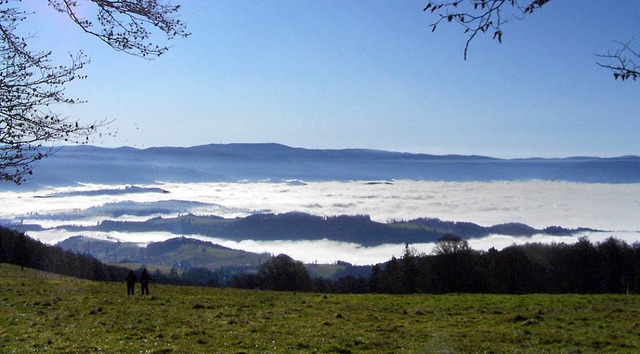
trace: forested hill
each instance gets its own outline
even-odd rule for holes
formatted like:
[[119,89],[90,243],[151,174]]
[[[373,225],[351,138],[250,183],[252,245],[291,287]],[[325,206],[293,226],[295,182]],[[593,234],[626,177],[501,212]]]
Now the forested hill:
[[30,268],[87,279],[106,281],[124,281],[128,268],[104,264],[95,258],[87,255],[64,250],[44,244],[21,233],[4,227],[0,227],[0,263],[10,263]]
[[[495,233],[516,236],[531,236],[538,233],[557,235],[568,235],[590,229],[566,229],[559,227],[552,227],[541,230],[522,224],[514,223],[485,227],[471,223],[449,222],[433,219],[420,219],[387,223],[374,222],[366,215],[324,217],[296,212],[279,214],[258,214],[240,218],[227,219],[215,216],[206,216],[186,215],[174,218],[164,218],[158,217],[139,222],[111,221],[104,221],[94,226],[63,226],[57,227],[80,233],[84,231],[123,232],[170,232],[177,235],[201,235],[238,241],[247,240],[316,240],[325,239],[359,244],[365,246],[374,246],[391,243],[425,243],[434,242],[444,235],[451,233],[467,239],[483,237]],[[23,230],[30,230],[28,225],[17,226]]]
[[[322,150],[295,148],[277,144],[213,144],[186,148],[170,147],[159,147],[140,149],[126,147],[118,148],[101,148],[90,146],[63,146],[51,157],[40,162],[34,174],[21,188],[29,187],[71,185],[75,183],[123,184],[152,183],[157,181],[178,182],[197,182],[283,180],[325,181],[330,180],[388,180],[399,179],[459,181],[529,180],[534,179],[597,183],[640,183],[640,156],[626,156],[611,158],[587,157],[574,157],[558,159],[533,158],[521,159],[500,159],[482,156],[436,155],[394,152],[362,149]],[[1,188],[9,188],[10,184],[3,184]]]
[[152,264],[156,266],[185,268],[200,267],[215,269],[223,267],[236,269],[245,267],[256,268],[272,256],[268,254],[261,254],[232,249],[214,243],[183,237],[179,237],[160,242],[152,242],[143,247],[136,243],[106,241],[80,236],[75,236],[55,244],[60,248],[84,254],[90,254],[104,262],[115,263]]

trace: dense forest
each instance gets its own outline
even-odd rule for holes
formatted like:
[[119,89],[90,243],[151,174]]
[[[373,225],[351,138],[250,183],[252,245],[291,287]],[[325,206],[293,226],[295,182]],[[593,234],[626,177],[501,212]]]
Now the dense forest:
[[[470,248],[466,240],[450,234],[440,238],[436,243],[432,254],[417,254],[407,243],[402,257],[372,266],[369,276],[359,277],[348,275],[332,281],[321,277],[312,278],[304,264],[283,254],[270,258],[261,264],[258,271],[230,276],[221,269],[213,270],[203,267],[184,267],[179,273],[174,267],[168,275],[156,270],[153,275],[157,282],[190,285],[226,286],[255,289],[349,293],[390,293],[394,294],[413,293],[502,293],[509,294],[544,293],[640,293],[640,243],[630,244],[612,237],[595,244],[583,236],[574,244],[548,244],[532,243],[507,247],[501,250],[478,251]],[[123,281],[128,269],[102,263],[91,256],[46,245],[16,231],[0,228],[0,263],[9,263],[82,278],[106,281]]]
[[370,280],[368,291],[391,293],[450,293],[454,292],[477,293],[503,293],[512,294],[537,293],[640,293],[640,244],[636,243],[630,245],[623,241],[611,237],[599,243],[593,243],[585,237],[580,238],[576,244],[554,243],[550,244],[532,243],[521,245],[513,245],[499,251],[494,249],[484,252],[476,251],[470,248],[465,240],[451,235],[439,239],[432,255],[417,255],[407,246],[403,255],[400,259],[393,258],[383,266],[374,266]]

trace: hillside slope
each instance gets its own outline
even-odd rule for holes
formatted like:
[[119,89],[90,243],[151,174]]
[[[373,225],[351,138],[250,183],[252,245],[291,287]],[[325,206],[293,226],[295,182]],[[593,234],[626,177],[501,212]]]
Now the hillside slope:
[[225,352],[411,352],[640,352],[640,331],[636,323],[640,312],[640,296],[521,295],[517,296],[483,295],[331,295],[153,285],[149,296],[127,296],[124,283],[86,281],[72,278],[48,279],[27,269],[24,273],[17,267],[1,264],[0,273],[0,352],[142,352],[163,353],[178,352],[201,353],[214,351]]
[[176,267],[180,268],[201,267],[212,269],[223,267],[247,267],[256,268],[263,262],[270,258],[270,254],[260,254],[232,249],[208,242],[183,237],[171,239],[163,242],[153,242],[142,248],[135,243],[117,242],[99,240],[81,236],[75,236],[58,243],[55,245],[66,250],[90,254],[103,262],[112,263],[127,263],[150,264],[155,266]]

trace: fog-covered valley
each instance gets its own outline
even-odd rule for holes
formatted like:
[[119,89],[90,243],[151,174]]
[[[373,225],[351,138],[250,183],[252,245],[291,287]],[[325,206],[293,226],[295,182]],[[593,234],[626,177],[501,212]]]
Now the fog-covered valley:
[[[434,240],[448,230],[446,222],[473,223],[471,233],[459,228],[450,230],[465,237],[474,249],[503,248],[514,243],[535,242],[572,242],[584,235],[596,241],[612,236],[631,242],[638,241],[640,226],[640,158],[636,156],[609,158],[590,157],[505,159],[477,156],[415,154],[361,149],[331,150],[311,150],[275,144],[213,144],[186,148],[165,147],[140,149],[126,147],[109,149],[89,146],[70,146],[59,148],[53,156],[40,162],[32,176],[19,186],[7,183],[0,185],[0,220],[3,225],[15,227],[44,242],[52,244],[80,235],[103,240],[133,242],[140,245],[182,236],[214,242],[227,247],[260,253],[287,254],[305,262],[333,263],[340,260],[357,264],[373,264],[400,255],[407,242],[419,252],[430,252]],[[309,231],[302,224],[292,228],[262,224],[251,229],[238,228],[234,233],[218,231],[225,228],[182,227],[180,216],[192,215],[208,218],[200,223],[223,217],[231,225],[235,218],[247,218],[253,215],[281,215],[286,213],[303,213],[312,217],[364,216],[368,219],[346,219],[348,226],[323,225]],[[415,235],[405,229],[400,234],[383,229],[399,225],[390,223],[416,219],[439,219],[437,230],[419,225],[425,232]],[[366,227],[375,229],[368,240]],[[571,233],[563,230],[585,228]],[[264,235],[254,231],[264,227]]]
[[[286,254],[305,262],[331,263],[340,260],[356,264],[371,264],[384,261],[401,254],[404,244],[392,242],[367,247],[357,243],[333,240],[329,234],[325,239],[309,240],[293,238],[277,240],[226,239],[208,235],[185,235],[177,231],[131,232],[63,229],[61,225],[94,226],[106,220],[140,222],[158,217],[169,218],[190,214],[228,218],[244,217],[256,214],[302,212],[317,216],[368,215],[372,221],[383,223],[421,218],[437,218],[444,221],[469,222],[484,226],[518,222],[539,229],[554,226],[572,229],[582,227],[601,231],[586,231],[568,235],[552,235],[538,234],[523,236],[493,234],[468,240],[474,249],[502,248],[514,243],[535,242],[572,242],[582,235],[596,241],[612,236],[631,242],[638,240],[640,225],[640,184],[602,184],[531,180],[527,181],[457,182],[399,180],[381,181],[331,181],[309,182],[294,180],[278,182],[159,183],[144,185],[108,185],[88,184],[64,187],[54,187],[21,192],[11,191],[0,192],[0,200],[4,206],[0,215],[4,224],[39,225],[42,229],[34,227],[27,234],[51,245],[72,236],[83,235],[104,240],[133,242],[141,244],[183,236],[211,241],[227,247],[259,253]],[[432,243],[411,244],[419,252],[430,252]]]

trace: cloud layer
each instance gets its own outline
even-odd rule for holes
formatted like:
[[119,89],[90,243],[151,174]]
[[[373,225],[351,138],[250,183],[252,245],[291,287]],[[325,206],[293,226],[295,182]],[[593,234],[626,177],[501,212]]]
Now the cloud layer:
[[[28,192],[0,192],[0,203],[5,206],[0,212],[0,219],[29,222],[50,226],[65,224],[93,224],[100,221],[100,205],[129,201],[144,203],[163,201],[190,201],[199,203],[180,211],[229,217],[244,216],[258,212],[281,212],[300,211],[318,215],[367,214],[375,220],[383,222],[395,219],[410,219],[422,217],[435,217],[444,220],[473,222],[485,226],[508,222],[522,222],[537,228],[556,225],[569,228],[584,227],[612,231],[608,233],[589,235],[595,239],[612,235],[634,242],[640,234],[640,184],[590,184],[544,181],[508,182],[437,182],[400,180],[389,183],[369,183],[361,181],[342,182],[282,183],[259,182],[253,183],[162,183],[146,186],[162,188],[170,193],[144,193],[116,195],[72,195],[55,198],[35,198],[53,193],[110,189],[115,186],[87,185],[74,188],[59,188]],[[225,246],[257,252],[286,253],[299,260],[324,262],[342,260],[358,264],[368,264],[387,260],[393,255],[400,256],[402,245],[392,245],[369,248],[330,241],[302,242],[263,242],[245,241],[238,243],[216,240]],[[124,234],[111,233],[91,236],[143,243],[167,239],[176,235],[165,233]],[[470,242],[475,249],[501,248],[510,244],[530,241],[496,235]],[[54,243],[72,235],[61,230],[29,233],[45,242]],[[541,235],[531,240],[571,242],[576,238],[551,238]],[[430,252],[431,245],[413,245],[421,252]],[[116,220],[140,220],[138,216],[122,215]],[[61,213],[67,216],[64,220],[54,217]],[[95,210],[96,216],[88,215],[87,210]],[[79,215],[73,219],[74,211]]]

